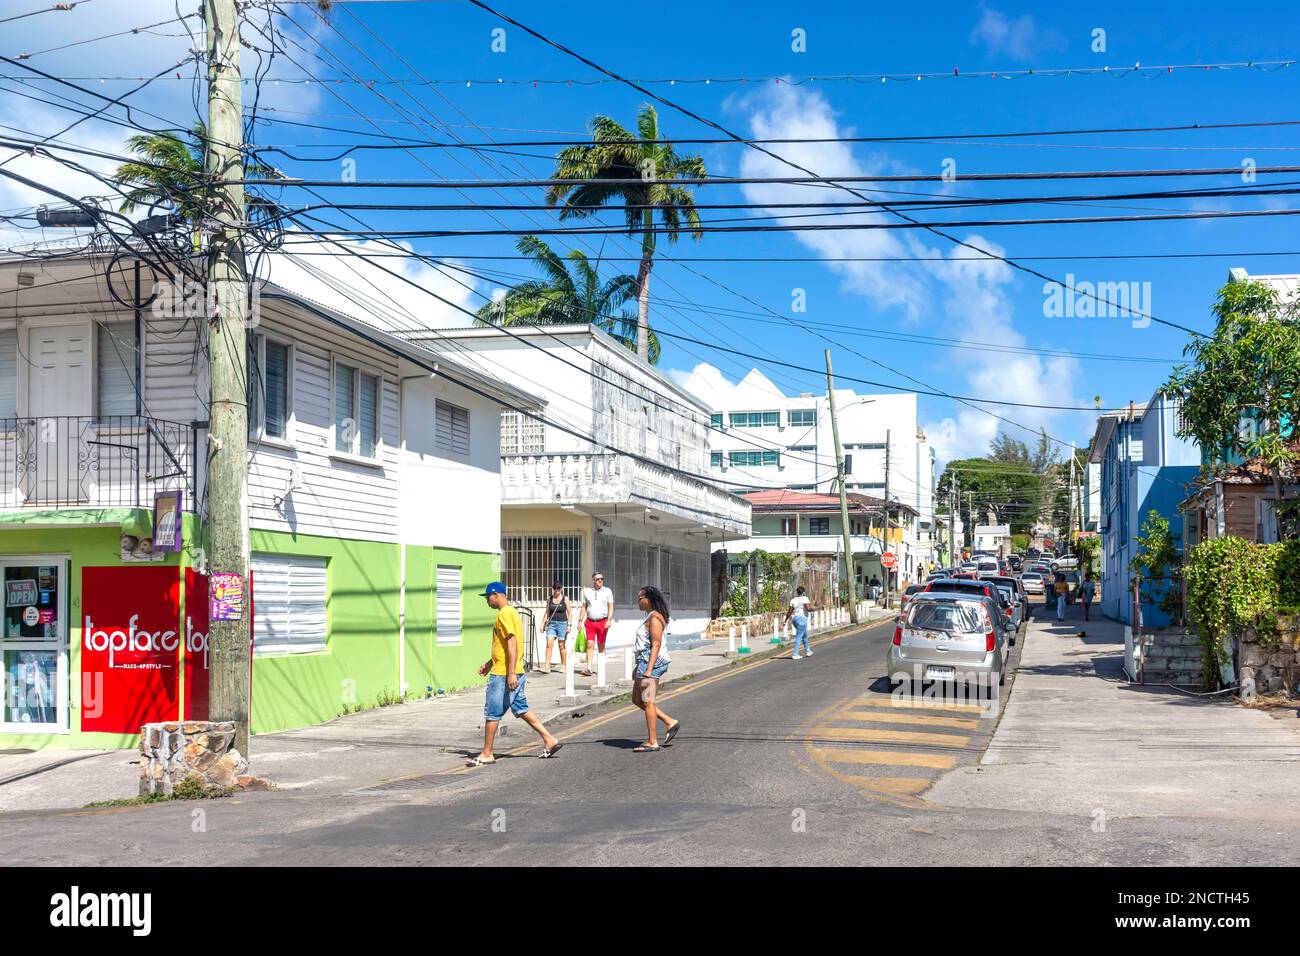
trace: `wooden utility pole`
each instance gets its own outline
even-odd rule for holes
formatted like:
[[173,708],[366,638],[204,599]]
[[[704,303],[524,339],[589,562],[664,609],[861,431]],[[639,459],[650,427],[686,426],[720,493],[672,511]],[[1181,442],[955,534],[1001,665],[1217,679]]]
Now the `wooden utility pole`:
[[858,604],[853,553],[848,512],[846,482],[842,450],[838,430],[838,423],[834,392],[831,355],[830,350],[825,350],[825,357],[827,380],[827,391],[837,471],[846,575],[849,592],[848,608],[850,620],[854,624],[858,623]]
[[950,483],[949,506],[948,560],[949,566],[954,566],[958,563],[954,560],[955,552],[955,523],[957,519],[957,505],[960,495],[957,475],[954,470]]
[[208,345],[210,368],[210,444],[207,477],[210,575],[237,575],[243,587],[242,611],[237,620],[210,620],[209,643],[209,719],[235,722],[236,734],[233,745],[242,755],[248,755],[250,663],[246,470],[248,428],[247,321],[248,279],[241,247],[245,210],[244,187],[236,181],[244,179],[239,21],[234,0],[203,0],[207,57],[208,109],[205,172],[209,182],[218,182],[209,193],[208,218],[213,229],[208,252]]

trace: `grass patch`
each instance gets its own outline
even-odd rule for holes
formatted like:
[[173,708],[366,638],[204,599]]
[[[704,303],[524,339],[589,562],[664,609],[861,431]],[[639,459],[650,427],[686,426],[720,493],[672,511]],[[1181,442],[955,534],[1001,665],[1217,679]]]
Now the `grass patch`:
[[157,793],[141,796],[93,802],[85,805],[86,808],[123,807],[136,806],[181,800],[219,799],[229,797],[235,793],[237,788],[229,788],[217,791],[208,791],[198,777],[191,776],[175,785],[171,797],[161,793]]

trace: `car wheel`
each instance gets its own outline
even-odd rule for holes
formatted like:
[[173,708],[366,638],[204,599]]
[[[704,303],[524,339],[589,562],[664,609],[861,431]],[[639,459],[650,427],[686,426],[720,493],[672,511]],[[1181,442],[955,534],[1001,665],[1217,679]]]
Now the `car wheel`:
[[1005,669],[999,671],[999,678],[998,685],[1002,687],[1005,683]]

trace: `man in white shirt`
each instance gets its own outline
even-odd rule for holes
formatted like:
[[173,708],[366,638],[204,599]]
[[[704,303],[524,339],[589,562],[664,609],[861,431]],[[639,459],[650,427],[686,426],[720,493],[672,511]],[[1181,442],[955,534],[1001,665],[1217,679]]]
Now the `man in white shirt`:
[[591,676],[593,664],[597,662],[596,653],[604,653],[608,628],[612,624],[615,610],[614,597],[612,590],[604,586],[603,574],[597,571],[593,576],[593,586],[583,590],[578,626],[585,627],[587,639],[587,661],[583,676]]

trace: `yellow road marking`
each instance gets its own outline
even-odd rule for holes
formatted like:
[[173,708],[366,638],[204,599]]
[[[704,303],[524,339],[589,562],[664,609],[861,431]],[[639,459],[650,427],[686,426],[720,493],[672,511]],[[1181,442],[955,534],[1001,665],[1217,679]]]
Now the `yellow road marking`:
[[933,781],[928,778],[916,778],[872,777],[849,775],[845,775],[841,778],[866,790],[884,793],[902,795],[914,795],[930,786]]
[[922,733],[888,730],[878,730],[862,728],[841,728],[822,726],[814,728],[808,736],[826,739],[868,742],[883,742],[917,744],[930,744],[938,746],[965,747],[970,741],[970,737],[957,735],[936,733]]
[[880,711],[869,712],[845,709],[832,719],[849,722],[902,723],[924,726],[946,727],[955,729],[974,730],[979,729],[979,721],[971,719]]
[[914,753],[905,752],[850,749],[810,746],[810,751],[815,757],[834,763],[852,763],[923,767],[944,770],[952,769],[958,760],[956,755]]
[[946,711],[954,713],[977,714],[983,715],[989,713],[991,706],[952,704],[944,704],[937,701],[905,697],[901,698],[869,697],[855,698],[848,706],[853,707],[866,706],[899,709],[920,709],[928,711]]

